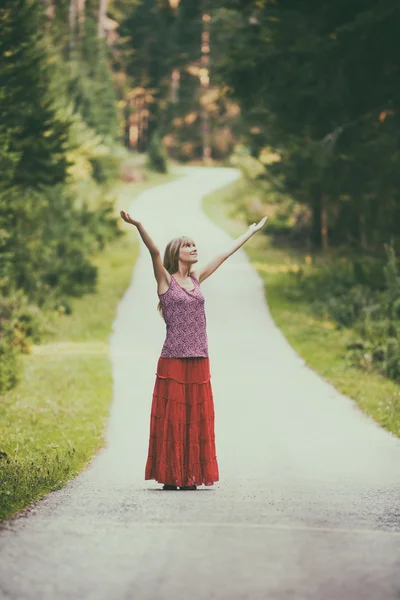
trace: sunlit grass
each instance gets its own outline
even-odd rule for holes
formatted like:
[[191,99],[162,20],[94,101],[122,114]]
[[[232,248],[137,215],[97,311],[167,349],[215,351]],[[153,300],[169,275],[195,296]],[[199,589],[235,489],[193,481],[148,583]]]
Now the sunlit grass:
[[[109,245],[104,252],[93,259],[99,269],[97,291],[72,300],[72,314],[54,317],[54,332],[46,344],[33,347],[31,353],[23,357],[23,375],[17,387],[0,397],[0,519],[10,515],[52,490],[58,489],[71,477],[80,472],[92,457],[104,444],[104,433],[112,397],[112,378],[108,343],[117,304],[129,285],[139,249],[138,237],[132,226],[120,223],[126,234]],[[121,208],[127,208],[136,194],[151,186],[170,181],[175,177],[150,174],[145,183],[118,185],[117,214]]]
[[[306,362],[313,369],[327,380],[341,392],[353,399],[361,409],[388,430],[400,438],[400,386],[376,372],[363,370],[349,362],[346,346],[360,337],[350,329],[338,329],[333,321],[318,318],[314,315],[306,302],[286,297],[285,289],[292,284],[293,273],[301,269],[306,272],[312,261],[307,252],[301,252],[291,248],[283,249],[272,246],[268,236],[258,233],[248,241],[244,247],[252,263],[264,281],[266,298],[270,310],[275,322],[291,345]],[[238,182],[223,190],[216,192],[204,199],[203,207],[207,215],[222,228],[234,237],[241,235],[247,228],[247,224],[238,217],[232,218],[232,198],[238,197],[243,190],[243,182]]]

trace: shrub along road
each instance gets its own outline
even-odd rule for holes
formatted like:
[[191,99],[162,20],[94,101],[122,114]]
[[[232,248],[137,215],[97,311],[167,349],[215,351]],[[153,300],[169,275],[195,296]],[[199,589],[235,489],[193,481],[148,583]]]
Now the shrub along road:
[[[160,483],[144,481],[151,399],[156,364],[164,337],[164,325],[156,310],[156,288],[148,253],[143,247],[135,268],[132,284],[120,303],[111,342],[114,383],[114,397],[107,433],[107,445],[82,474],[15,520],[4,522],[0,537],[0,597],[12,599],[149,599],[192,598],[344,600],[358,598],[365,600],[395,600],[400,591],[400,440],[380,427],[304,364],[275,326],[265,303],[262,283],[242,248],[202,285],[206,301],[212,379],[216,413],[216,435],[221,481],[211,488],[200,487],[196,492],[162,492]],[[228,169],[188,168],[184,178],[144,192],[127,210],[143,221],[161,249],[169,239],[181,233],[193,236],[199,248],[199,265],[230,244],[230,238],[201,212],[201,196],[230,183],[238,174]]]

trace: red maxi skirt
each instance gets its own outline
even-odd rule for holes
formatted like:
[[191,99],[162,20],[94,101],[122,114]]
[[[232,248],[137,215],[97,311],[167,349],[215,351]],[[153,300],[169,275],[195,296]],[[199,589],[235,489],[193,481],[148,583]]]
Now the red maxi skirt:
[[154,479],[158,482],[179,487],[203,484],[209,486],[219,480],[219,475],[215,444],[214,421],[215,414],[211,382],[209,359],[205,357],[187,358],[175,358],[159,357],[153,394],[150,421],[150,434],[148,454],[145,472],[145,480]]

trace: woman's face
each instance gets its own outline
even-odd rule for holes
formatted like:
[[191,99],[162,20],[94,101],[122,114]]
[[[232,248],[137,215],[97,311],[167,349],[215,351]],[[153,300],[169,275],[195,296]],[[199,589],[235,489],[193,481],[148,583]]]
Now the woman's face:
[[182,244],[180,249],[179,258],[182,262],[193,264],[198,262],[198,255],[196,247],[193,241],[187,241]]

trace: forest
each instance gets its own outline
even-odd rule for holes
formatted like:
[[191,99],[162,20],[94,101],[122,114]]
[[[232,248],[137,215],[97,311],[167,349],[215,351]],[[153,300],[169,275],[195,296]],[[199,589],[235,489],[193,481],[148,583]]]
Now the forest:
[[155,171],[167,172],[169,162],[234,165],[242,169],[247,186],[240,198],[231,200],[232,209],[250,223],[267,211],[270,217],[268,231],[272,244],[304,249],[321,261],[321,268],[302,269],[287,294],[307,300],[319,314],[329,315],[339,327],[356,327],[361,341],[352,350],[369,354],[377,370],[400,381],[400,277],[397,257],[400,227],[400,119],[399,35],[400,7],[394,0],[337,1],[239,0],[2,0],[0,8],[0,166],[0,392],[12,388],[18,379],[18,356],[45,336],[48,311],[71,311],[71,299],[95,290],[97,273],[91,257],[120,235],[110,185],[120,176],[121,164],[128,154],[144,154]]

